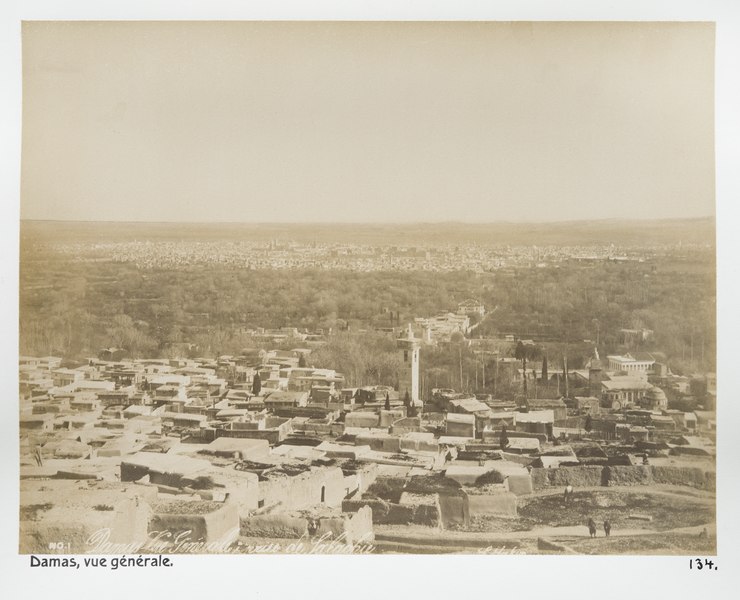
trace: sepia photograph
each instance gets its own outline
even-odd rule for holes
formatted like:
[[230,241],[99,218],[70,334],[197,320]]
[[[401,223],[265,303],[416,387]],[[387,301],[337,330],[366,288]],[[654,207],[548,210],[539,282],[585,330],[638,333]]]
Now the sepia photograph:
[[0,7],[2,169],[2,361],[6,366],[0,450],[5,487],[0,528],[0,564],[11,597],[151,597],[233,593],[250,598],[512,597],[620,598],[658,593],[675,598],[729,597],[737,579],[737,458],[734,345],[740,330],[736,260],[740,81],[740,13],[727,3],[580,2],[443,0],[361,3],[348,0],[182,3],[25,0]]
[[696,556],[692,569],[712,569],[717,552],[717,406],[730,400],[717,394],[717,274],[715,156],[715,23],[706,21],[36,21],[22,23],[22,117],[17,361],[19,460],[18,552],[45,567],[95,554],[159,565],[179,555],[525,555]]

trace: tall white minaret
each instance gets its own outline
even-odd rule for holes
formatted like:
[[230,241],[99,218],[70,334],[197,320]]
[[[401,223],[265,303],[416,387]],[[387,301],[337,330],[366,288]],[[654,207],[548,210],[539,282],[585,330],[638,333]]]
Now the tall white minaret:
[[420,400],[419,393],[419,359],[421,340],[415,337],[410,323],[407,329],[397,340],[397,346],[402,353],[402,366],[399,375],[399,393],[402,400],[408,391],[412,403],[416,403]]

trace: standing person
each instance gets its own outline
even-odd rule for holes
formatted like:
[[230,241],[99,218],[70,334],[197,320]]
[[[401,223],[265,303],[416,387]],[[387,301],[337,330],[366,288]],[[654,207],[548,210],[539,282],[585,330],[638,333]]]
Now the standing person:
[[572,501],[573,491],[573,486],[568,482],[566,485],[564,492],[564,500],[565,504],[567,504]]
[[604,520],[603,527],[605,532],[605,536],[608,537],[610,536],[611,526],[610,522],[608,520]]
[[590,537],[595,539],[596,535],[596,531],[597,531],[596,525],[592,518],[589,518],[587,525],[588,525]]
[[500,448],[501,450],[505,450],[509,445],[509,438],[508,438],[506,425],[504,424],[501,431],[500,436]]

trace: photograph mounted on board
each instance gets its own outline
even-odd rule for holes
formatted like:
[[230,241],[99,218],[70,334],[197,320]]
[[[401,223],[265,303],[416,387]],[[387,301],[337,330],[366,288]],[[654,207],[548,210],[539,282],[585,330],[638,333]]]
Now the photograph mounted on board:
[[694,22],[444,22],[24,21],[19,313],[20,554],[451,554],[716,555],[716,286],[714,117],[714,24]]

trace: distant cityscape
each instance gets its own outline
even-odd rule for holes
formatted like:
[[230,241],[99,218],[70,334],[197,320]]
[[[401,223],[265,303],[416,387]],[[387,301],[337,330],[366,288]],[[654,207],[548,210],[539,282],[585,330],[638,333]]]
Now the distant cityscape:
[[173,268],[191,265],[230,265],[248,269],[293,270],[309,269],[336,270],[349,270],[357,272],[392,271],[412,271],[453,272],[463,270],[481,273],[505,268],[520,267],[542,267],[571,261],[582,262],[596,261],[643,262],[661,256],[678,256],[712,249],[712,244],[645,244],[637,246],[616,246],[612,244],[577,246],[550,245],[502,246],[477,244],[461,245],[397,246],[324,243],[222,241],[131,241],[106,243],[57,243],[51,248],[56,252],[73,257],[77,260],[106,260],[133,264],[140,269]]

